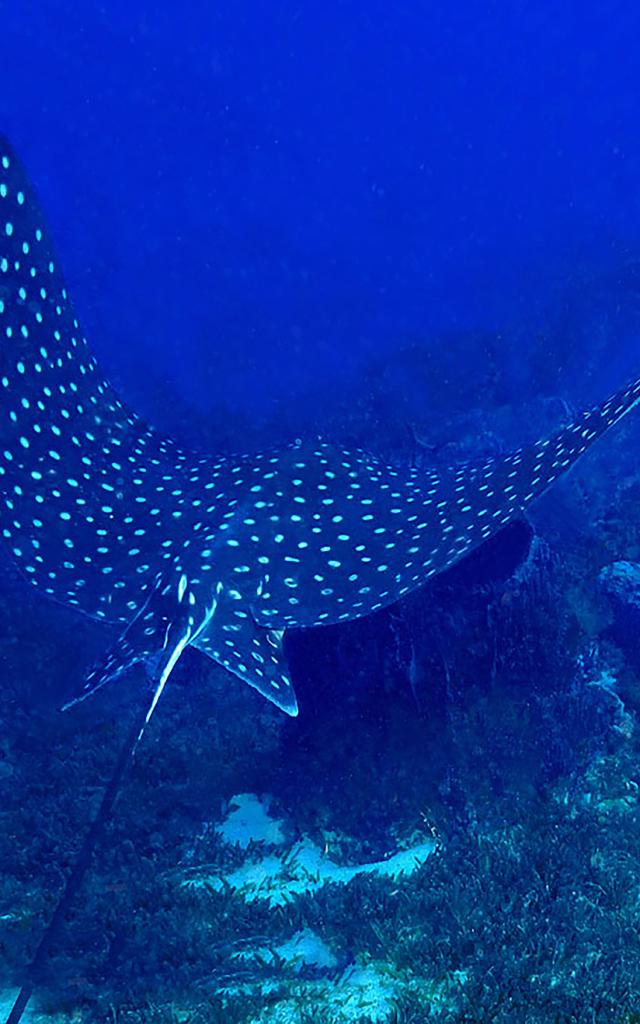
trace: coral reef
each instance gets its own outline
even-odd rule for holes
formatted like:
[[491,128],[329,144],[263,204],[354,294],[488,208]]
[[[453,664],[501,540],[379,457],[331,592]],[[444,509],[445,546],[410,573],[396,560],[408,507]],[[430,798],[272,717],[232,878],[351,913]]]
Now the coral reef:
[[[640,523],[638,516],[637,426],[628,419],[607,447],[577,468],[554,502],[542,504],[532,524],[516,523],[482,551],[397,606],[362,621],[286,637],[302,714],[293,722],[194,652],[185,655],[140,748],[81,894],[50,959],[31,1018],[34,1024],[216,1024],[344,1024],[514,1024],[631,1024],[640,1018],[640,732],[636,726],[640,703]],[[0,984],[5,1002],[20,981],[147,684],[140,673],[62,716],[57,709],[106,639],[103,629],[33,597],[3,564],[2,619],[3,708],[0,718]],[[484,378],[467,383],[449,410],[459,451],[477,452],[512,441],[507,404],[517,387],[489,371],[499,363],[497,350]],[[437,459],[441,441],[426,415],[410,434],[400,420],[414,418],[410,395],[387,440],[396,458]],[[387,399],[398,374],[414,373],[416,353],[403,366],[377,371],[378,418],[365,409],[371,433],[390,420]],[[529,406],[535,431],[558,410],[542,390]],[[457,362],[434,353],[442,381]],[[468,403],[477,406],[464,417],[455,411]]]

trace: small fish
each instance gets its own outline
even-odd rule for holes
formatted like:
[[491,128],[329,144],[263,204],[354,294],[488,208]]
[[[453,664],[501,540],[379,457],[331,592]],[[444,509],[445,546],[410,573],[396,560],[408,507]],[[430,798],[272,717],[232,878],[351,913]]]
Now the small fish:
[[315,627],[368,615],[420,587],[521,515],[589,446],[640,402],[639,379],[552,436],[508,455],[430,469],[393,467],[362,450],[344,449],[322,442],[297,442],[280,451],[224,458],[190,453],[132,413],[101,374],[76,318],[39,205],[22,167],[8,143],[0,137],[0,530],[24,576],[49,596],[97,618],[123,625],[120,638],[88,676],[76,703],[137,662],[145,662],[156,686],[147,721],[184,647],[195,646],[293,716],[298,709],[281,643],[286,629]]

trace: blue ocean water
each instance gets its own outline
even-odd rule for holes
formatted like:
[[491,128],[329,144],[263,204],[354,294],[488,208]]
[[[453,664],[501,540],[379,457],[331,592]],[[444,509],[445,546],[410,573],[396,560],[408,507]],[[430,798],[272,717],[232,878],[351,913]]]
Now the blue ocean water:
[[[29,248],[0,270],[0,315],[17,317],[3,340],[1,527],[7,542],[0,605],[0,653],[6,697],[0,720],[0,1005],[8,1014],[20,984],[34,985],[25,1021],[210,1022],[634,1021],[640,1018],[638,935],[640,539],[637,412],[633,387],[585,421],[577,411],[606,399],[640,373],[640,235],[637,38],[640,15],[634,4],[360,3],[94,4],[27,1],[2,11],[0,131],[9,141],[7,215],[0,255],[48,224],[55,249],[51,295],[30,294],[31,280],[50,271]],[[226,466],[197,469],[143,436],[85,381],[71,320],[54,341],[70,345],[60,365],[35,342],[61,286],[59,265],[93,356],[124,402],[186,448],[215,456],[278,458],[274,494],[249,497],[233,563],[200,536],[235,515]],[[140,609],[132,581],[159,573],[165,542],[185,549],[161,580],[181,606],[167,610],[150,582],[142,592],[163,640],[160,652],[132,629],[126,639],[157,685],[185,648],[123,778],[81,885],[37,970],[29,968],[127,737],[136,726],[149,684],[116,646],[119,680],[63,714],[58,709],[113,669],[105,652]],[[198,646],[184,595],[215,624],[231,590],[265,651],[297,694],[299,716],[291,719],[224,668],[215,637]],[[332,520],[293,518],[318,484],[305,475],[310,457],[319,459]],[[412,573],[408,479],[426,510],[420,576]],[[229,582],[236,569],[254,575],[265,557],[277,564],[250,604]],[[218,505],[184,516],[183,497],[219,471]],[[378,548],[349,514],[352,487],[369,493]],[[135,502],[153,477],[158,508],[153,537]],[[193,551],[213,547],[211,587],[185,567]],[[71,528],[61,525],[57,502],[80,483],[83,495]],[[18,159],[33,183],[42,212],[19,199]],[[261,508],[278,499],[289,527],[261,526]],[[580,450],[629,410],[630,414],[564,477]],[[352,567],[364,539],[371,553],[336,585],[325,573]],[[98,441],[81,427],[81,418],[96,397]],[[50,423],[60,423],[53,449],[37,448]],[[90,567],[121,545],[127,560]]]

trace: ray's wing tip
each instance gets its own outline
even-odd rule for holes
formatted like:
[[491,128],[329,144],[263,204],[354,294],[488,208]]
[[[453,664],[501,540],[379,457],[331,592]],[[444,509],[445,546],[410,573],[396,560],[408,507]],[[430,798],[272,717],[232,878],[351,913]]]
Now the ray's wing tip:
[[[22,171],[22,166],[16,154],[16,151],[10,137],[0,128],[0,158],[7,158],[16,166]],[[5,164],[3,168],[6,171],[10,165]]]

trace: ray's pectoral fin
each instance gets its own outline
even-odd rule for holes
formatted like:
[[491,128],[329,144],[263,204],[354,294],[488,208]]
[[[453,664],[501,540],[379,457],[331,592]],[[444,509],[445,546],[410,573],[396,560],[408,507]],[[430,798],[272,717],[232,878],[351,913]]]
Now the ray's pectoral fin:
[[156,689],[145,721],[145,726],[151,717],[167,680],[184,649],[209,619],[213,609],[205,610],[204,617],[198,617],[185,576],[181,575],[175,580],[159,576],[144,605],[115,643],[94,666],[86,677],[81,691],[64,705],[66,709],[82,701],[141,661]]
[[298,707],[282,645],[284,631],[264,628],[256,624],[249,611],[243,609],[220,605],[215,615],[193,641],[194,646],[258,691],[283,711],[292,716],[298,715]]

